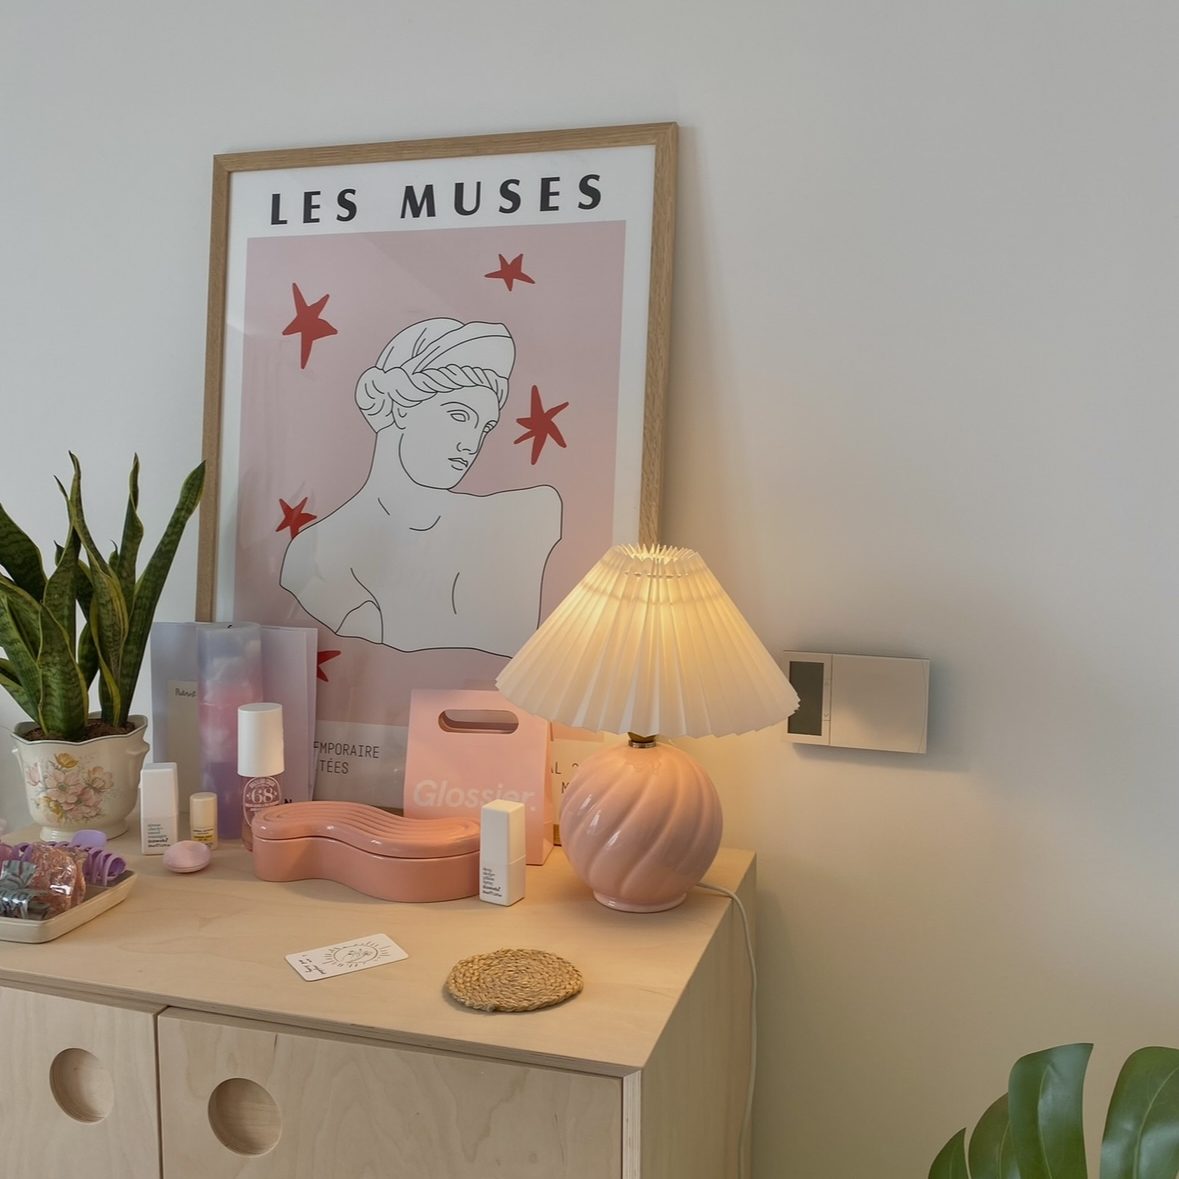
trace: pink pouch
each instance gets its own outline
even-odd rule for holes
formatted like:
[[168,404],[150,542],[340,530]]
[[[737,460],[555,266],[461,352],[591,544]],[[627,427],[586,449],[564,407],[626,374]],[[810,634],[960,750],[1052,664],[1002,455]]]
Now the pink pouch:
[[553,810],[548,771],[549,722],[519,709],[494,690],[436,690],[418,689],[411,694],[403,805],[407,818],[454,817],[479,819],[482,805],[498,798],[525,804],[526,856],[527,864],[542,865],[552,848]]

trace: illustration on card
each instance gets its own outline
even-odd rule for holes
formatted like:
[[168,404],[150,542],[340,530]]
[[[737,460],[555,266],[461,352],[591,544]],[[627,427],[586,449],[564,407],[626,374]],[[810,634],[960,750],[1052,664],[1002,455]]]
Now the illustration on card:
[[[363,483],[343,505],[318,520],[284,503],[284,512],[302,514],[283,559],[279,581],[309,615],[341,637],[359,638],[404,652],[460,647],[510,657],[539,624],[545,566],[562,533],[562,500],[555,487],[544,485],[476,494],[455,489],[472,468],[505,409],[517,348],[506,325],[434,316],[399,329],[355,383],[355,405],[374,435],[371,464]],[[544,411],[533,386],[532,403],[533,436],[544,442]]]

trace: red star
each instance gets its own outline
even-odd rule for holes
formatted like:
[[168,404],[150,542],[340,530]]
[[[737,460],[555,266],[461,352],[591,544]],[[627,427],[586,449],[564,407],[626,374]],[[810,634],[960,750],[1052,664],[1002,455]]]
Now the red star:
[[563,449],[567,445],[558,427],[553,420],[558,413],[568,407],[569,401],[548,409],[543,408],[537,386],[533,385],[531,389],[531,409],[528,417],[516,419],[518,423],[526,428],[526,432],[514,440],[516,444],[532,438],[531,465],[535,465],[547,440],[551,438]]
[[326,682],[330,682],[322,667],[324,663],[340,655],[341,650],[325,650],[317,652],[317,679]]
[[301,529],[318,518],[313,514],[302,511],[309,500],[305,496],[298,504],[293,507],[280,497],[278,501],[283,513],[283,519],[274,531],[278,532],[289,528],[293,540]]
[[305,368],[310,357],[312,347],[315,341],[326,336],[337,334],[337,329],[322,318],[321,314],[330,296],[326,294],[309,306],[296,283],[292,283],[292,289],[296,311],[295,317],[282,331],[283,336],[297,334],[301,336],[300,368]]
[[523,254],[519,254],[509,263],[502,254],[498,255],[500,266],[499,270],[487,273],[483,277],[490,278],[498,278],[504,281],[508,291],[512,290],[514,280],[534,285],[534,279],[523,272]]

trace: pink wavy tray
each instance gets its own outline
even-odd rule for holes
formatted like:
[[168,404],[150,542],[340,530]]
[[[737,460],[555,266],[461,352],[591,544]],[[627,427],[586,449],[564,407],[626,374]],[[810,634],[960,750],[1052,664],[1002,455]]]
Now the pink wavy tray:
[[393,901],[423,902],[456,899],[478,894],[479,823],[470,819],[410,819],[359,803],[311,801],[283,804],[260,811],[252,820],[254,869],[260,880],[283,881],[314,878],[335,880],[370,896]]

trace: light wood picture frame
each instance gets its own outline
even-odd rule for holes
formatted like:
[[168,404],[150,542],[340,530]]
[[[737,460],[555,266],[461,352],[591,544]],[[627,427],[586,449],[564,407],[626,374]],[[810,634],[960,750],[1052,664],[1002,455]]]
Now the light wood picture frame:
[[674,236],[676,125],[657,124],[240,153],[214,159],[204,442],[208,473],[200,520],[197,618],[315,627],[321,632],[315,794],[397,806],[411,689],[488,687],[511,654],[611,543],[657,541]]

